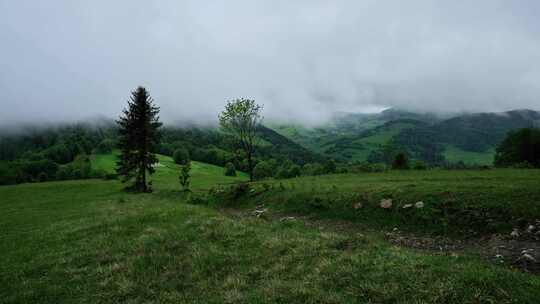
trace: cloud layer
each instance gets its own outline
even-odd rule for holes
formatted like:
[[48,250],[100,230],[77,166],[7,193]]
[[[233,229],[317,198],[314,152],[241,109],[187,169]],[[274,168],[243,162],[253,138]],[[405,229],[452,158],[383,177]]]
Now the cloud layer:
[[519,108],[540,109],[540,5],[537,1],[506,1],[502,0],[454,1],[339,1],[310,0],[288,1],[142,1],[0,0],[0,42],[0,85],[2,89],[0,119],[2,123],[69,120],[82,119],[99,115],[115,117],[124,106],[130,92],[138,85],[147,86],[162,110],[162,117],[169,122],[214,120],[228,98],[250,97],[265,105],[266,118],[311,123],[323,121],[337,111],[373,111],[386,107],[396,107],[427,111],[496,111]]

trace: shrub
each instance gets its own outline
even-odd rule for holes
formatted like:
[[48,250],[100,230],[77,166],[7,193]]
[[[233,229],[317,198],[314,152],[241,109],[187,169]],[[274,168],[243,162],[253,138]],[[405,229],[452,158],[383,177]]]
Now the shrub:
[[259,161],[254,168],[253,174],[255,179],[258,180],[270,177],[273,175],[273,169],[268,161]]
[[415,160],[412,165],[412,168],[415,170],[423,170],[427,169],[427,167],[425,163],[423,161],[419,160]]
[[303,166],[301,172],[302,170],[302,175],[320,175],[324,174],[325,171],[324,166],[318,163],[308,163]]
[[46,173],[44,172],[40,172],[42,173],[39,173],[38,177],[38,181],[40,182],[44,182],[48,180],[48,177]]
[[392,169],[399,169],[397,170],[409,169],[408,158],[406,154],[402,152],[401,152],[397,154],[396,155],[392,163]]
[[17,175],[17,171],[9,164],[11,163],[4,163],[0,162],[0,185],[7,185],[14,184],[18,181],[16,181]]
[[234,164],[230,162],[228,162],[225,166],[225,173],[224,171],[225,176],[236,176],[236,170]]
[[276,178],[281,179],[290,178],[300,176],[301,172],[301,170],[299,166],[294,164],[284,164],[278,171],[276,175]]
[[179,177],[179,181],[182,187],[183,191],[189,191],[191,175],[190,174],[191,169],[191,165],[189,161],[186,164],[181,166],[180,176]]
[[43,152],[46,158],[55,162],[59,164],[65,164],[70,162],[73,160],[73,156],[68,148],[65,144],[58,144],[49,148]]
[[[44,172],[47,176],[54,177],[58,169],[58,165],[54,162],[50,160],[39,160],[37,161],[23,161],[19,163],[19,170],[26,176],[30,179],[38,179],[40,173]],[[24,181],[29,181],[28,179]]]
[[179,148],[175,150],[173,155],[173,159],[176,164],[185,165],[186,165],[189,163],[190,159],[189,152],[184,148]]
[[72,168],[70,165],[66,165],[64,166],[60,166],[57,172],[56,177],[59,180],[67,180],[72,178]]
[[95,149],[96,153],[102,154],[106,154],[111,153],[115,146],[115,142],[111,139],[105,139],[101,141]]
[[324,167],[324,173],[327,174],[335,173],[337,168],[335,162],[333,160],[329,160],[325,162]]
[[231,192],[233,200],[234,199],[236,199],[246,194],[250,189],[250,185],[247,183],[240,183],[232,187]]
[[506,138],[501,142],[497,148],[494,163],[496,166],[503,167],[513,166],[522,164],[523,163],[528,163],[534,167],[540,168],[540,129],[527,128],[509,132]]

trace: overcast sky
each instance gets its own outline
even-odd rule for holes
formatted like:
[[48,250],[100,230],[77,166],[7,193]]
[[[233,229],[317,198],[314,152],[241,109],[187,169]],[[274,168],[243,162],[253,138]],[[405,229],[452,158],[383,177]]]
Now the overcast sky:
[[387,107],[409,108],[430,111],[496,111],[519,108],[540,109],[540,1],[457,0],[447,1],[389,1],[245,0],[197,1],[71,0],[0,0],[0,123],[73,120],[97,116],[116,117],[124,106],[130,92],[138,85],[146,86],[162,110],[161,116],[165,121],[214,120],[227,99],[238,97],[253,98],[265,106],[266,119],[291,119],[297,122],[318,123],[336,111],[368,112]]

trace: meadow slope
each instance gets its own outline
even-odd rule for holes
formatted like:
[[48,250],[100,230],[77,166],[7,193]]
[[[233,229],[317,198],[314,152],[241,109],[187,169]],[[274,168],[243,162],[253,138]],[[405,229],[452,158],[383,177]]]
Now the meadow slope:
[[[540,279],[536,276],[488,263],[472,252],[446,253],[413,250],[389,243],[377,229],[334,231],[292,220],[266,220],[252,216],[231,217],[210,205],[188,203],[186,195],[179,191],[177,168],[169,158],[162,157],[154,181],[154,194],[132,194],[123,192],[118,181],[89,180],[16,185],[0,187],[0,260],[0,303],[111,303],[118,302],[141,303],[424,303],[535,303],[540,296]],[[526,199],[518,194],[539,175],[538,171],[489,172],[445,173],[429,175],[425,172],[353,175],[336,175],[257,183],[233,207],[225,194],[222,202],[215,199],[210,203],[242,209],[261,204],[284,211],[307,212],[330,218],[330,213],[319,212],[301,205],[287,209],[282,204],[291,204],[315,189],[314,195],[333,193],[373,193],[365,204],[375,203],[379,197],[391,192],[395,200],[413,201],[421,197],[429,204],[436,202],[424,198],[431,193],[449,191],[489,206],[488,199],[500,195],[511,205],[514,200],[521,206]],[[235,189],[233,183],[246,179],[224,177],[222,168],[196,162],[193,171],[193,191],[203,196],[210,189]],[[494,191],[493,197],[481,188],[475,197],[473,189],[481,183],[466,184],[479,179]],[[111,158],[99,155],[94,161],[110,168]],[[533,200],[538,198],[537,190],[530,190]],[[367,205],[365,211],[375,215],[375,211]],[[263,193],[264,183],[272,184]],[[331,216],[345,215],[341,210]],[[332,202],[320,199],[323,205]],[[346,220],[361,221],[361,217]]]

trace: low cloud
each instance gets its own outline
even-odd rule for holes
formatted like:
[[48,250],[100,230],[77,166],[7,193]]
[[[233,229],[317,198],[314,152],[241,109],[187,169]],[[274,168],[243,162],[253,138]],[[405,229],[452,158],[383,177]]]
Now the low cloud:
[[334,112],[372,112],[388,107],[437,112],[472,111],[499,111],[518,108],[540,109],[540,18],[540,4],[536,1],[481,0],[477,1],[227,1],[65,1],[0,1],[0,10],[5,14],[0,20],[1,55],[0,84],[2,90],[0,119],[1,123],[73,121],[97,116],[116,117],[124,106],[131,90],[140,85],[146,86],[162,109],[161,116],[167,122],[213,122],[227,100],[238,97],[254,98],[265,106],[265,117],[270,120],[282,120],[315,124],[331,117]]

